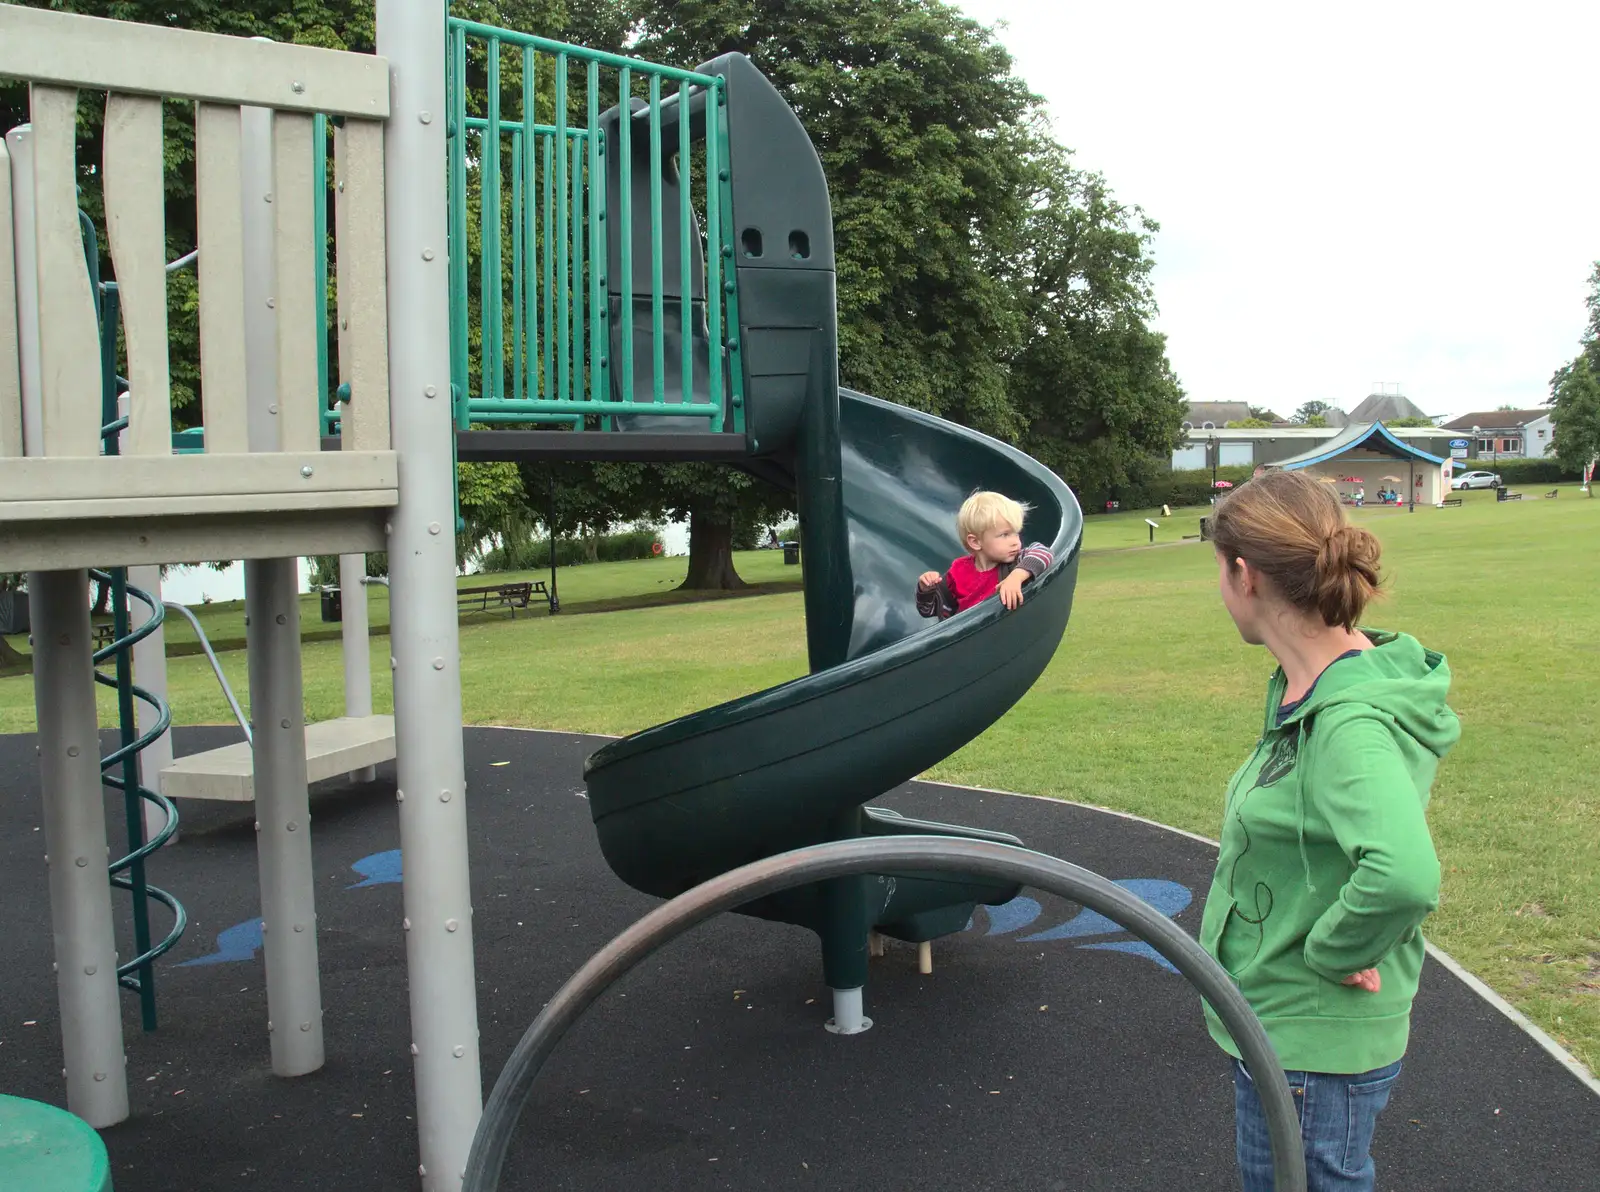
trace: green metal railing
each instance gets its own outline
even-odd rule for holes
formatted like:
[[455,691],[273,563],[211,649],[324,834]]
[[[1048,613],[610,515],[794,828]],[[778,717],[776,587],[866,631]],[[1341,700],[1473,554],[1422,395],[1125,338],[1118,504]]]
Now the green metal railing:
[[[449,107],[450,299],[452,374],[458,424],[570,424],[576,429],[608,429],[614,414],[652,414],[704,418],[715,431],[743,428],[743,386],[738,354],[738,298],[727,264],[733,256],[724,82],[722,78],[648,63],[452,17],[448,23],[447,103]],[[681,375],[669,379],[665,331],[663,171],[672,167],[686,180],[679,197]],[[634,359],[635,294],[633,248],[635,215],[649,220],[651,254],[648,286],[652,349],[648,361]],[[706,248],[704,334],[709,350],[700,400],[695,400],[694,309],[693,244],[698,213],[703,219]],[[673,165],[663,144],[663,109],[686,113],[697,96],[705,98],[707,135],[693,138],[690,119],[679,119]],[[632,101],[642,89],[648,105],[620,124],[617,161],[608,161],[601,125],[601,110]],[[649,136],[649,211],[633,211],[632,139]],[[607,277],[608,222],[618,220],[619,276]],[[612,361],[611,292],[619,293],[620,359]],[[636,368],[650,369],[650,400],[634,399]],[[619,211],[608,211],[608,180],[618,183]],[[470,293],[474,262],[478,293]]]

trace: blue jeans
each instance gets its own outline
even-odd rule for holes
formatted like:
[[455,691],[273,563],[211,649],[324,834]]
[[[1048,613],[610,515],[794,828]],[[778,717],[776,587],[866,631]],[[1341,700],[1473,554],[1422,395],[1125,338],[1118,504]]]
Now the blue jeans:
[[[1300,1119],[1309,1192],[1373,1192],[1376,1172],[1370,1151],[1378,1116],[1387,1105],[1392,1087],[1402,1070],[1400,1061],[1362,1074],[1342,1075],[1289,1071],[1286,1075]],[[1254,1082],[1239,1061],[1233,1061],[1236,1101],[1236,1151],[1244,1192],[1274,1192],[1271,1146],[1265,1116]]]

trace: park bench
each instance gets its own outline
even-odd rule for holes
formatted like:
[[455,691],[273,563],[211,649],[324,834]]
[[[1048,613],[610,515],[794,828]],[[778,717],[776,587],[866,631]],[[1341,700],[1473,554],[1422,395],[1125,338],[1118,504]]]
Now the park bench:
[[1456,507],[1460,507],[1463,503],[1463,499],[1459,497],[1450,497],[1442,499],[1439,506],[1443,508]]
[[1523,499],[1523,493],[1512,491],[1503,487],[1497,490],[1497,501],[1519,501]]
[[458,612],[487,612],[493,609],[508,608],[514,620],[517,609],[527,609],[536,594],[549,603],[548,589],[543,581],[525,582],[458,589]]
[[1554,499],[1558,497],[1559,493],[1559,489],[1553,489],[1545,494],[1545,499]]

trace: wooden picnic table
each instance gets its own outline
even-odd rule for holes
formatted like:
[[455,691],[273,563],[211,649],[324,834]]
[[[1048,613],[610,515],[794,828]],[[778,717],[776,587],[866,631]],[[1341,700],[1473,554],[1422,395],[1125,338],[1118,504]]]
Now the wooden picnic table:
[[458,612],[486,612],[500,608],[509,609],[514,620],[517,609],[527,609],[536,594],[549,603],[548,589],[542,580],[515,583],[458,588]]

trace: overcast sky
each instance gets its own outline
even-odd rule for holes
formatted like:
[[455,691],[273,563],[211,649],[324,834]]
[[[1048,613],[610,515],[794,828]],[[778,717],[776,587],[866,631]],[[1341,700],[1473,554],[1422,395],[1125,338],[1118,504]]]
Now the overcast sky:
[[956,0],[983,23],[1008,22],[999,33],[1027,83],[1046,100],[1059,139],[1075,151],[1078,166],[1103,173],[1120,199],[1142,206],[1157,221],[1155,289],[1171,360],[1191,400],[1245,400],[1289,415],[1304,400],[1325,400],[1350,410],[1379,382],[1395,383],[1429,415],[1543,403],[1552,371],[1577,352],[1588,273],[1600,255],[1600,134],[1593,97],[1593,56],[1600,39],[1600,3],[1476,5],[1356,0],[1337,6],[1220,2],[1084,3],[1079,0]]

